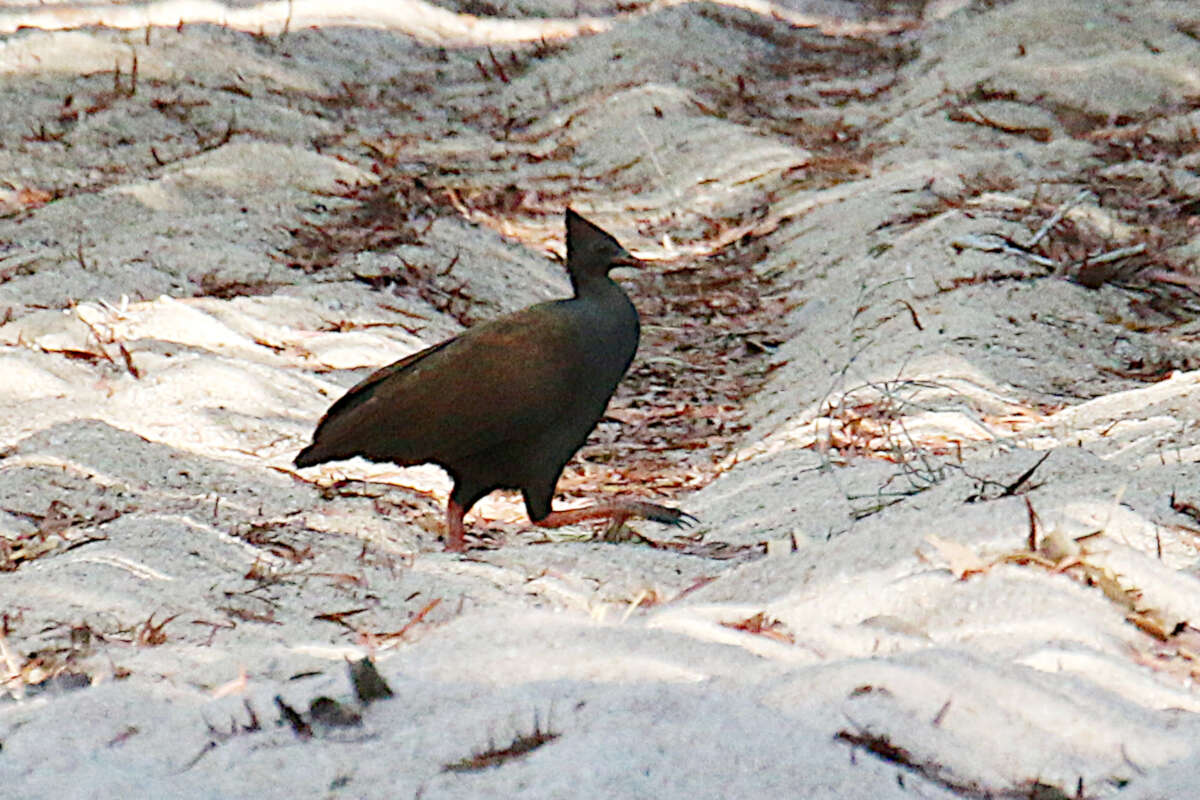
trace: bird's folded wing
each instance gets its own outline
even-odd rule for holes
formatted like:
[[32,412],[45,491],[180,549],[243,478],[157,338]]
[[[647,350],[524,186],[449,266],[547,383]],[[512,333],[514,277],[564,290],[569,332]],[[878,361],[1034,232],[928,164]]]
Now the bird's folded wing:
[[330,408],[315,434],[315,445],[331,459],[358,453],[372,459],[408,463],[427,461],[452,461],[490,450],[503,442],[533,438],[552,426],[572,401],[581,359],[577,336],[552,304],[545,304],[472,328],[456,338],[427,349],[381,369],[358,384]]

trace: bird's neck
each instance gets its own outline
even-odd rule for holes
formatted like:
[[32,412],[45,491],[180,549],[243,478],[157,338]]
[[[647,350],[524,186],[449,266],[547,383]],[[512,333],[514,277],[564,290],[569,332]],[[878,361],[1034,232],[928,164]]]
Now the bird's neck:
[[576,285],[575,297],[565,302],[573,309],[572,313],[589,338],[611,339],[614,343],[613,348],[614,357],[621,362],[622,373],[637,345],[640,327],[637,311],[631,300],[619,284],[604,275]]
[[619,285],[606,275],[586,275],[582,276],[570,276],[575,299],[585,299],[612,295],[614,292],[624,294]]

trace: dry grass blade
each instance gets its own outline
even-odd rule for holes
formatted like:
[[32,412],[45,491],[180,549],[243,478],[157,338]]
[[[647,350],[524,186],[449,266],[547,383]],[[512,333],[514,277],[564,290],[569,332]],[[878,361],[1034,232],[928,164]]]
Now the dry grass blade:
[[443,766],[443,771],[452,772],[475,772],[499,766],[507,762],[527,755],[539,748],[559,738],[560,734],[549,730],[543,730],[539,719],[535,716],[533,729],[531,733],[515,735],[508,745],[501,747],[491,745],[467,758]]

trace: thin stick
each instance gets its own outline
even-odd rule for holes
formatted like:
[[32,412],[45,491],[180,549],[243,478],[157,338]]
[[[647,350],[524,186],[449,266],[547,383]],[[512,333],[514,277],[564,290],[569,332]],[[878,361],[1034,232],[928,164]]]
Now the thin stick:
[[1092,265],[1106,263],[1114,261],[1144,252],[1146,249],[1146,243],[1141,243],[1131,246],[1120,248],[1095,256],[1089,256],[1081,261],[1078,265]]
[[1089,189],[1082,189],[1075,197],[1061,205],[1024,246],[1031,249],[1075,206],[1094,196]]
[[1024,247],[1011,242],[1001,235],[995,233],[979,235],[972,234],[960,237],[952,242],[952,246],[979,250],[985,252],[997,252],[1022,258],[1043,267],[1052,268],[1062,268],[1061,264],[1053,259],[1029,252]]

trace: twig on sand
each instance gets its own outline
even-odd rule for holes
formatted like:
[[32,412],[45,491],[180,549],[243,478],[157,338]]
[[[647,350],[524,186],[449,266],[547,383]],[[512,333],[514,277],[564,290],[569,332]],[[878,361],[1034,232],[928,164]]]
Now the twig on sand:
[[1024,245],[1026,250],[1034,248],[1038,243],[1071,209],[1094,196],[1090,189],[1083,189],[1072,198],[1059,206],[1056,210]]

